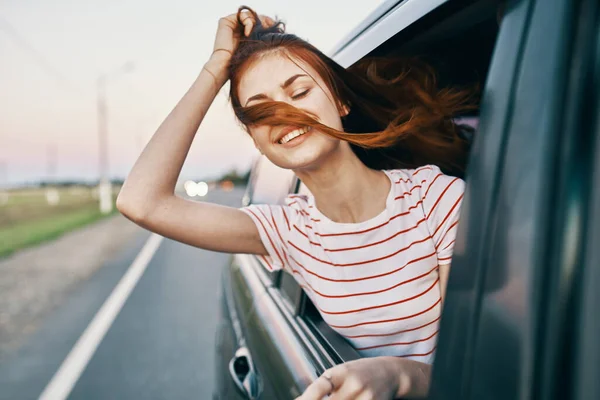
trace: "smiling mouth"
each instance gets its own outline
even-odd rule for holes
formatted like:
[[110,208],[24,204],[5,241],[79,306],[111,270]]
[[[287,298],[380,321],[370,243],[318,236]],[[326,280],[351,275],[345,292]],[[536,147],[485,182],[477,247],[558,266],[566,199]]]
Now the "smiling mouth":
[[308,132],[313,128],[310,127],[306,127],[302,128],[299,128],[295,130],[290,132],[280,139],[277,143],[282,144],[288,143],[289,142],[297,137],[298,137]]

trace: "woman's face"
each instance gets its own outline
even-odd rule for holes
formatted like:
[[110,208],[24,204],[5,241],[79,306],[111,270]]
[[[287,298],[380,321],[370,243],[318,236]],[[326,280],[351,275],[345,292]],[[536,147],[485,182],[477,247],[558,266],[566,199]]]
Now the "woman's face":
[[[299,60],[294,62],[282,54],[273,53],[256,60],[245,72],[239,81],[238,92],[241,106],[255,105],[265,101],[280,101],[288,103],[312,116],[321,123],[337,130],[343,130],[341,119],[332,94],[316,71],[307,64]],[[292,126],[279,126],[258,125],[250,128],[250,133],[257,148],[275,164],[283,168],[297,170],[316,167],[341,145],[339,140],[312,129],[286,143],[280,143],[281,136],[302,127]]]

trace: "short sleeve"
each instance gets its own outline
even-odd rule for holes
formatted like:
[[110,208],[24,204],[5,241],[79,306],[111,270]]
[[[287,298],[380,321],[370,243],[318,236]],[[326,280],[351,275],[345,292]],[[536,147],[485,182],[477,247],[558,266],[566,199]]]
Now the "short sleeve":
[[424,211],[428,226],[436,248],[438,259],[440,265],[450,264],[454,246],[462,201],[465,188],[465,184],[463,180],[459,178],[443,174],[437,166],[429,165],[427,170],[418,175],[422,176],[421,185],[421,191]]
[[262,242],[268,253],[267,256],[259,256],[264,260],[267,267],[270,271],[275,271],[289,268],[287,245],[287,241],[290,234],[290,216],[293,211],[288,206],[264,204],[253,204],[239,209],[251,217],[257,228]]

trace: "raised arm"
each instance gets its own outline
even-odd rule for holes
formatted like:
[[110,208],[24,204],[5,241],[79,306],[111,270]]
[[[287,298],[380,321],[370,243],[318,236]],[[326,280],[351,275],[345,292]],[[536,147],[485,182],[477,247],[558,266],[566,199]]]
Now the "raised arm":
[[[122,214],[142,227],[172,239],[205,249],[225,252],[267,254],[254,223],[245,213],[235,208],[206,203],[193,202],[179,197],[174,194],[176,182],[195,135],[206,113],[218,92],[228,79],[227,68],[231,55],[239,42],[241,31],[237,21],[237,14],[232,14],[219,20],[213,53],[190,88],[160,126],[139,157],[129,174],[117,198],[117,208]],[[244,17],[245,34],[249,33],[254,19]],[[272,20],[265,17],[264,23],[268,25]]]

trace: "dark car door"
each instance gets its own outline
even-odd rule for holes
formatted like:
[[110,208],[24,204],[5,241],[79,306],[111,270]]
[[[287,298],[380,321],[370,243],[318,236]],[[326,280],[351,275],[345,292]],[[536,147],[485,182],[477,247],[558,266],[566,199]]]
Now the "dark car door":
[[[565,399],[577,392],[581,398],[597,398],[598,384],[583,373],[583,365],[596,367],[593,373],[598,374],[598,353],[590,358],[580,351],[586,332],[573,328],[599,326],[592,313],[579,307],[591,296],[589,284],[583,276],[598,276],[585,261],[590,250],[591,235],[597,235],[598,227],[590,224],[591,207],[596,207],[590,198],[595,177],[593,165],[597,163],[598,61],[598,7],[596,1],[550,0],[545,1],[521,0],[507,3],[483,99],[480,124],[467,176],[467,188],[444,309],[430,399]],[[581,287],[588,287],[587,297],[582,291]],[[582,397],[593,392],[596,396]],[[586,382],[588,387],[576,386]]]

